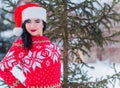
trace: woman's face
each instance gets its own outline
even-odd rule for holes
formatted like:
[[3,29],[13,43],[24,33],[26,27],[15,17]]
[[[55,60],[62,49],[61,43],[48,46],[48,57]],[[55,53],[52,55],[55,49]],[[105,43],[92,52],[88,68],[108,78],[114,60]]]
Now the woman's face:
[[25,25],[27,32],[33,36],[42,36],[43,34],[43,21],[41,19],[31,18],[32,19],[28,19]]

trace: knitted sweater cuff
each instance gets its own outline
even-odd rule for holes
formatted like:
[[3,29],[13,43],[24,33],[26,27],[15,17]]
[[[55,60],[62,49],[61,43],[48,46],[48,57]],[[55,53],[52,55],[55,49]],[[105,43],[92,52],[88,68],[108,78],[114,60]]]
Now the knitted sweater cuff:
[[16,80],[15,84],[14,82],[12,88],[27,88],[18,80]]

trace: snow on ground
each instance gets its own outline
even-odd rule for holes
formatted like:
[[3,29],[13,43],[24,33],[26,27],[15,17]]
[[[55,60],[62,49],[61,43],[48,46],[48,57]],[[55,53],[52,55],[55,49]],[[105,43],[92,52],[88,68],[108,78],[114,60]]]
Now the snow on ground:
[[[97,63],[92,63],[88,65],[95,67],[94,68],[94,69],[85,68],[87,71],[88,69],[88,75],[93,77],[92,80],[96,80],[94,79],[99,78],[100,80],[101,77],[106,78],[107,75],[113,76],[111,75],[115,74],[115,70],[112,68],[114,67],[113,63],[110,63],[109,60],[105,60],[107,61],[101,61],[103,62],[99,61],[95,62]],[[115,87],[114,87],[110,84],[109,83],[108,88],[120,88],[120,80],[117,80],[115,84]],[[115,63],[115,67],[117,71],[117,73],[120,72],[120,63]]]
[[[87,75],[92,76],[95,78],[93,79],[98,78],[102,76],[104,77],[108,75],[112,75],[116,73],[115,72],[113,68],[113,63],[109,63],[109,61],[107,60],[105,61],[101,61],[103,62],[99,61],[95,62],[97,63],[91,63],[87,65],[95,67],[93,68],[95,69],[91,69],[86,67],[85,69],[89,71],[89,74]],[[118,72],[120,71],[120,65],[116,63],[115,66]]]
[[[114,65],[113,66],[114,63],[112,63],[108,60],[104,60],[106,61],[98,61],[95,63],[89,63],[88,66],[90,66],[91,68],[91,66],[95,68],[93,69],[86,67],[83,68],[85,72],[87,71],[88,76],[87,74],[88,77],[92,77],[90,81],[95,81],[97,79],[101,79],[101,77],[104,78],[106,78],[108,75],[111,76],[114,74],[115,74],[115,70],[113,69]],[[116,80],[115,85],[116,86],[112,87],[114,86],[109,83],[107,86],[109,88],[116,88],[120,88],[120,80]],[[117,73],[120,72],[120,63],[115,63],[115,69],[116,67]],[[73,66],[70,67],[75,68]],[[78,77],[80,76],[78,75],[77,75]],[[79,82],[79,81],[80,80],[76,81]],[[63,66],[62,67],[63,69]]]
[[[93,68],[95,69],[91,69],[86,67],[84,68],[87,72],[88,69],[88,76],[93,77],[92,81],[93,80],[97,79],[95,78],[100,78],[102,76],[104,78],[106,78],[107,75],[111,75],[115,73],[114,69],[112,68],[113,66],[114,65],[108,62],[110,61],[107,60],[105,61],[101,61],[103,62],[99,61],[95,62],[97,63],[91,63],[87,65],[95,67]],[[15,76],[22,82],[26,79],[25,78],[23,74],[20,70],[15,67],[15,69],[14,67],[12,71]],[[115,64],[117,72],[120,72],[120,64],[116,64],[116,66]],[[120,83],[117,79],[117,82],[115,84],[115,88],[120,88]],[[112,85],[111,86],[109,83],[108,88],[113,88]],[[0,86],[0,88],[6,88],[4,86]]]

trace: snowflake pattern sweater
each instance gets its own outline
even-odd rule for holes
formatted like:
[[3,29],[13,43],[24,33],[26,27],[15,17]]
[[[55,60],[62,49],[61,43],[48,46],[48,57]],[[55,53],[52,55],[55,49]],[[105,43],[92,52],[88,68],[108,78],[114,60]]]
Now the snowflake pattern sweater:
[[[15,41],[10,49],[7,54],[0,63],[0,77],[9,85],[13,87],[11,88],[61,88],[60,81],[60,70],[61,66],[60,61],[60,53],[59,49],[55,44],[51,43],[51,41],[46,37],[45,36],[35,37],[32,36],[33,45],[32,46],[31,50],[27,51],[29,50],[23,48],[23,43],[21,38],[19,38]],[[12,68],[19,63],[21,67],[24,74],[26,78],[25,83],[25,85],[24,85],[16,78],[15,77],[11,72]]]

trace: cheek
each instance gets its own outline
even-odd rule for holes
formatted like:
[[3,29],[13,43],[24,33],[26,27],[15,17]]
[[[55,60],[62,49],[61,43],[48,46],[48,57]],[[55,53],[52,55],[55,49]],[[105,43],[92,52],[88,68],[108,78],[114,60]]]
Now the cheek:
[[39,28],[43,28],[43,24],[41,23],[37,25]]
[[39,25],[35,27],[40,31],[44,30],[43,29],[43,26],[42,25]]
[[41,25],[40,28],[43,29],[43,25]]

